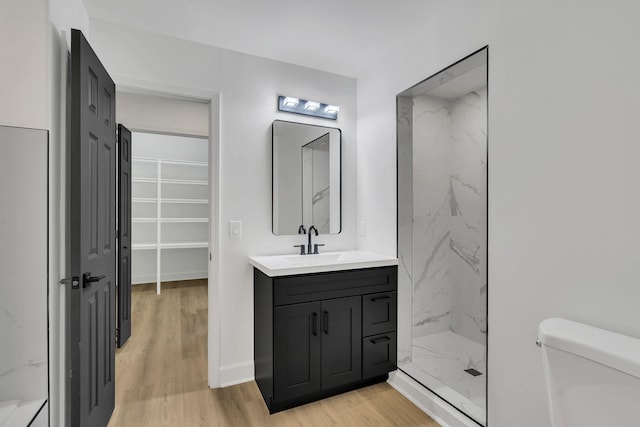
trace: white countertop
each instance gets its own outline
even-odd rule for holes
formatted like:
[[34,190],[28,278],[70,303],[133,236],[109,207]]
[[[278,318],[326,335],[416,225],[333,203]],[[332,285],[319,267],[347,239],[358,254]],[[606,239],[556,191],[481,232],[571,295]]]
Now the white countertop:
[[397,258],[365,251],[344,251],[340,252],[328,252],[319,254],[305,255],[298,255],[292,254],[269,256],[253,256],[249,257],[249,263],[261,271],[268,276],[273,277],[334,271],[358,269],[398,265]]

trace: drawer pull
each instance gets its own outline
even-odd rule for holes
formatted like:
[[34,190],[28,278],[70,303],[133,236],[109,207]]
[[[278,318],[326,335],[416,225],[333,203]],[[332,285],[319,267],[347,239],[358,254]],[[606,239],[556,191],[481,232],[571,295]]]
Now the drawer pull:
[[329,324],[329,315],[328,311],[324,311],[324,320],[323,318],[324,324],[324,333],[327,334],[328,334]]
[[383,342],[389,341],[392,339],[387,336],[383,336],[385,337],[381,337],[373,339],[370,340],[372,344],[377,344]]
[[315,311],[312,315],[312,332],[314,336],[317,336],[317,331],[318,325],[317,318],[317,314]]
[[388,300],[391,298],[388,296],[376,296],[378,297],[373,297],[369,299],[373,302],[375,302],[383,300]]

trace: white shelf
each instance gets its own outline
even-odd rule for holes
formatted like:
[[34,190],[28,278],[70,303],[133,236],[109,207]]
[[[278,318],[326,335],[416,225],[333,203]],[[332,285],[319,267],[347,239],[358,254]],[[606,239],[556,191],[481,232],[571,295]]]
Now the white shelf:
[[183,249],[204,248],[208,248],[208,242],[182,242],[178,243],[165,243],[161,244],[161,249]]
[[[208,204],[208,200],[206,199],[183,198],[179,198],[169,199],[163,198],[160,203],[171,204]],[[137,203],[157,203],[158,199],[156,198],[132,198],[132,202]]]
[[[206,205],[210,202],[205,198],[189,198],[189,194],[201,197],[205,194],[197,194],[194,188],[185,187],[185,191],[177,191],[181,188],[171,188],[174,198],[163,198],[163,186],[168,185],[197,186],[207,186],[209,181],[200,179],[187,179],[191,177],[203,177],[206,170],[201,168],[208,167],[208,163],[165,159],[160,159],[133,157],[132,162],[148,164],[143,167],[147,175],[155,175],[154,177],[134,176],[131,181],[135,183],[150,183],[155,187],[155,194],[150,192],[150,188],[138,188],[138,194],[134,193],[133,196],[152,196],[150,197],[132,197],[132,202],[142,204],[156,204],[151,207],[155,212],[147,208],[140,211],[142,215],[156,215],[152,217],[142,217],[132,218],[132,223],[155,223],[155,242],[133,244],[132,249],[136,251],[155,251],[156,261],[156,281],[157,293],[160,294],[163,250],[208,248],[208,241],[191,241],[168,243],[163,243],[163,227],[168,224],[208,223],[208,218],[201,217],[205,213],[200,205]],[[169,230],[174,234],[182,230],[192,233],[197,229],[189,230],[186,226],[172,225]],[[179,205],[169,208],[172,215],[177,213],[178,217],[163,217],[163,207],[170,204]],[[182,238],[207,239],[206,230],[202,235],[198,234]],[[163,177],[169,170],[172,178]],[[185,166],[166,169],[171,165]],[[150,169],[155,168],[155,173]],[[187,197],[181,198],[182,194]]]
[[161,203],[174,204],[207,204],[209,203],[208,199],[162,199]]
[[156,203],[158,199],[156,198],[150,198],[136,197],[132,197],[132,202],[135,203]]
[[146,243],[142,244],[133,244],[132,246],[132,250],[153,250],[157,249],[157,244],[155,243]]
[[183,165],[188,166],[204,166],[202,167],[209,166],[207,162],[190,161],[186,161],[169,159],[143,158],[145,157],[132,157],[132,161],[136,162],[155,163],[159,162],[163,164]]
[[[208,185],[208,181],[206,180],[177,179],[160,179],[160,182],[164,184],[169,184],[190,185]],[[158,183],[158,178],[139,177],[133,177],[131,182],[146,183]]]
[[[161,218],[161,223],[208,223],[208,218]],[[132,223],[153,223],[157,222],[157,218],[132,218]]]
[[164,223],[208,223],[208,218],[161,218],[161,222]]
[[132,218],[132,223],[155,223],[157,220],[157,218]]
[[[160,249],[183,249],[204,248],[208,248],[208,242],[180,242],[176,243],[164,243],[160,245]],[[147,243],[145,244],[134,244],[132,247],[133,250],[157,250],[157,244],[153,243]]]
[[157,179],[156,178],[140,177],[132,177],[132,182],[136,182],[141,183],[139,182],[146,183],[157,183]]
[[208,185],[208,181],[206,180],[202,180],[180,179],[161,179],[161,183],[166,184],[170,184],[191,185]]

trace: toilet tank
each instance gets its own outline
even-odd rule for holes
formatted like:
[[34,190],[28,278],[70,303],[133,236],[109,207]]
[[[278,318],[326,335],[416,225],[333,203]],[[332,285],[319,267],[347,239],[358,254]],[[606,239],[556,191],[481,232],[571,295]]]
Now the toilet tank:
[[538,338],[542,351],[547,393],[553,427],[567,427],[640,426],[640,339],[627,336],[563,319],[551,318],[540,323]]

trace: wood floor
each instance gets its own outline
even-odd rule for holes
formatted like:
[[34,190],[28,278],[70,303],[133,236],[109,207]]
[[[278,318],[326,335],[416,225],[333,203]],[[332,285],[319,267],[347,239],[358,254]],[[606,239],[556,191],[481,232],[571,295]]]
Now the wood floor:
[[161,296],[155,295],[155,284],[134,286],[132,296],[132,337],[116,354],[116,405],[109,426],[155,426],[332,426],[416,426],[437,427],[436,423],[386,383],[379,384],[271,415],[270,416],[254,381],[221,389],[209,389],[207,385],[207,289],[205,280],[190,281],[163,283]]

